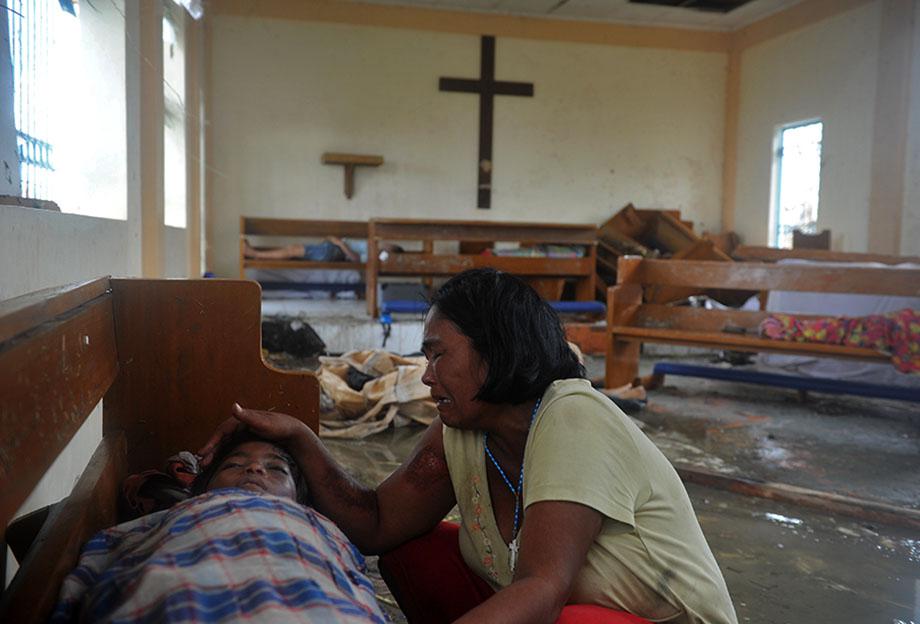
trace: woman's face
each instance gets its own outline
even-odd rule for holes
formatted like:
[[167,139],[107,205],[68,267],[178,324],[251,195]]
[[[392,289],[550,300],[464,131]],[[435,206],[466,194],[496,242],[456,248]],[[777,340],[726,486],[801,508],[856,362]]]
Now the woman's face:
[[288,461],[277,447],[270,443],[258,441],[249,441],[239,445],[221,462],[207,487],[208,491],[220,488],[235,487],[249,490],[259,493],[271,494],[296,500],[296,488]]
[[426,316],[422,349],[429,362],[421,381],[429,386],[442,422],[447,426],[469,429],[481,428],[483,412],[487,404],[474,399],[487,376],[487,366],[468,338],[449,320],[439,314],[433,307]]

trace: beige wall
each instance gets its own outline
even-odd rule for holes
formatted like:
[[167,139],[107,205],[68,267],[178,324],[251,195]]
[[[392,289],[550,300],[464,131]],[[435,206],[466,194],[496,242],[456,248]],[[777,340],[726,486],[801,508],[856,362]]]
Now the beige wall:
[[167,226],[164,230],[164,244],[166,251],[164,259],[163,277],[176,278],[199,277],[196,273],[191,273],[188,258],[189,248],[187,228],[182,228]]
[[880,26],[880,2],[873,2],[744,50],[741,59],[740,98],[738,124],[738,148],[734,226],[747,244],[768,244],[773,136],[780,125],[819,117],[824,123],[823,150],[818,227],[832,229],[834,249],[858,252],[867,251],[873,129]]
[[136,224],[123,221],[65,214],[37,209],[8,206],[0,206],[0,301],[36,290],[105,275],[135,275],[139,272],[138,232]]
[[903,207],[900,247],[900,253],[904,255],[920,256],[920,12],[919,3],[914,3],[913,39],[913,61],[910,68],[911,84],[909,99],[907,127],[907,142],[905,160]]
[[[475,209],[478,138],[477,96],[438,92],[439,76],[476,77],[480,68],[478,36],[303,21],[216,16],[210,33],[209,208],[213,269],[223,276],[236,275],[238,222],[240,214],[281,217],[359,219],[380,216],[549,221],[600,222],[628,202],[680,209],[703,228],[719,228],[726,54],[543,41],[498,37],[496,78],[534,82],[535,98],[498,97],[495,106],[494,161],[492,210]],[[357,170],[355,196],[348,202],[342,193],[342,168],[319,164],[325,150],[384,155],[384,166]]]

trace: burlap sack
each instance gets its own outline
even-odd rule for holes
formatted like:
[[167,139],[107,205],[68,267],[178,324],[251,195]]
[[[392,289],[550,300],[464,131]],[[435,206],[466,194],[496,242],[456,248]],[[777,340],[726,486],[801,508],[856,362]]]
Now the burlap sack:
[[[328,400],[321,403],[333,408],[323,410],[320,416],[320,435],[325,437],[348,438],[362,438],[385,429],[393,423],[397,426],[413,422],[429,425],[438,412],[428,389],[421,380],[426,364],[425,357],[403,357],[380,350],[350,352],[338,357],[321,357],[319,379],[322,391]],[[349,366],[375,378],[366,383],[360,391],[350,388],[346,381]]]
[[[426,357],[404,357],[381,350],[351,351],[339,357],[320,357],[319,379],[323,396],[321,402],[320,435],[326,437],[359,439],[384,430],[393,423],[396,427],[415,422],[428,426],[437,415],[437,408],[431,398],[429,388],[420,381],[426,366]],[[350,366],[373,377],[360,391],[353,390],[346,381]],[[570,346],[582,362],[584,357],[578,347],[570,342]]]

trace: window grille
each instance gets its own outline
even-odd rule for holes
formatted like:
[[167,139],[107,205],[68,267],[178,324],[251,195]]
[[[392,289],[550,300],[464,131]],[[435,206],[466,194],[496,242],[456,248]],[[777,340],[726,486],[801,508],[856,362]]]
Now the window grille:
[[71,0],[7,0],[11,59],[13,70],[14,109],[21,182],[20,194],[24,197],[48,200],[52,187],[52,176],[55,170],[54,135],[54,111],[61,109],[55,89],[55,56],[58,37],[65,20],[75,20],[76,10]]

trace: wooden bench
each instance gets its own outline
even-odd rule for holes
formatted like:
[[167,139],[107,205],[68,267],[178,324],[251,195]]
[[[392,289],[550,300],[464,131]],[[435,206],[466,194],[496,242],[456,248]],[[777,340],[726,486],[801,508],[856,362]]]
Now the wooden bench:
[[[397,219],[373,219],[370,223],[368,243],[367,289],[366,294],[368,311],[373,317],[378,315],[377,285],[381,277],[393,276],[430,278],[451,276],[471,268],[491,267],[528,279],[547,299],[559,299],[546,291],[554,289],[548,282],[560,283],[562,279],[575,282],[575,300],[589,301],[594,298],[596,251],[596,226],[550,223]],[[493,245],[496,241],[529,244],[583,245],[586,251],[582,258],[521,257],[474,253],[440,254],[434,252],[434,242],[455,241],[471,247],[481,244]],[[391,253],[383,261],[377,256],[380,245],[386,241],[422,241],[422,253]]]
[[920,263],[920,257],[851,252],[842,252],[819,249],[790,249],[759,246],[739,245],[731,254],[735,260],[744,261],[776,262],[781,260],[792,259],[807,260],[821,262],[836,262],[853,263],[857,262],[886,264],[891,265],[906,263]]
[[44,622],[54,607],[62,579],[74,567],[82,544],[97,531],[117,523],[117,495],[125,475],[161,466],[168,456],[182,449],[196,449],[228,415],[233,401],[256,408],[273,409],[292,414],[317,429],[320,391],[314,374],[282,372],[265,366],[260,351],[260,291],[253,282],[220,280],[103,279],[47,290],[0,303],[0,431],[0,518],[4,529],[47,469],[101,400],[103,438],[69,497],[50,508],[13,581],[0,600],[0,622]]
[[645,303],[647,293],[657,288],[686,287],[716,289],[864,294],[920,297],[920,269],[868,268],[672,260],[650,260],[627,256],[619,259],[617,285],[608,289],[607,310],[607,348],[605,385],[612,388],[627,384],[637,378],[641,343],[648,342],[753,352],[772,352],[881,361],[888,361],[888,357],[872,349],[816,343],[801,343],[767,339],[759,336],[759,325],[770,313],[765,311],[719,310]]
[[[244,241],[249,237],[272,237],[288,239],[323,239],[329,236],[364,240],[368,238],[368,223],[364,221],[288,219],[261,218],[240,216],[239,262],[241,279],[246,279],[245,269],[299,269],[322,270],[356,270],[365,275],[366,263],[349,261],[321,262],[302,259],[271,260],[246,258],[244,252]],[[363,291],[364,287],[364,279],[361,283],[342,285],[341,289]],[[330,289],[330,284],[312,284],[311,289]],[[296,287],[292,281],[292,289]]]

